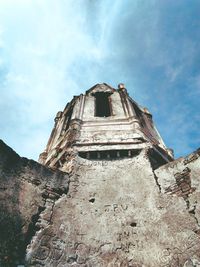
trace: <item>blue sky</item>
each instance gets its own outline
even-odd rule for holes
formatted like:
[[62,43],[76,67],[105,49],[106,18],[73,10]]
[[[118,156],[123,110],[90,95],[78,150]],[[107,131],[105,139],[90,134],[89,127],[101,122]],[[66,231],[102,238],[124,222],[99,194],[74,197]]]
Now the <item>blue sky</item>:
[[74,95],[78,95],[97,83],[105,82],[115,87],[121,82],[125,83],[131,97],[151,111],[157,127],[167,146],[174,149],[176,157],[185,155],[200,147],[200,0],[194,0],[73,0],[0,0],[0,137],[22,156],[37,159],[39,154],[44,149],[53,126],[53,120],[57,111],[62,110],[66,104]]

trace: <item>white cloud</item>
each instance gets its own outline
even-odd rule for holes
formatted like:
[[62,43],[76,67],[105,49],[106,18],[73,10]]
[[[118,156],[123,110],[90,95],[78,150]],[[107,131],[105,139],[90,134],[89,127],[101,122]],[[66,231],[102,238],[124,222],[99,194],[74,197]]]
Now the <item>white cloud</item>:
[[[86,8],[85,1],[79,1],[75,2],[71,0],[66,2],[49,0],[40,1],[32,0],[8,1],[0,1],[1,48],[0,57],[0,62],[6,72],[4,75],[4,86],[0,88],[2,97],[1,101],[1,108],[6,112],[0,115],[2,119],[1,125],[8,124],[1,131],[4,138],[13,148],[27,156],[37,158],[35,151],[41,152],[47,141],[47,132],[38,132],[37,128],[43,129],[43,125],[51,123],[56,112],[64,107],[74,94],[77,94],[86,89],[88,85],[91,81],[82,81],[84,78],[84,73],[80,74],[81,82],[78,76],[82,70],[84,64],[90,64],[95,61],[100,63],[104,57],[106,25],[108,24],[108,17],[106,23],[100,23],[101,28],[95,28],[98,34],[97,39],[90,33],[86,16]],[[91,80],[95,79],[95,68],[91,68],[93,77]],[[34,148],[30,145],[33,138],[34,140]],[[7,119],[4,118],[7,111]],[[81,88],[84,83],[85,88]],[[104,8],[103,4],[100,8]]]
[[[174,28],[167,28],[166,24],[173,18],[173,14],[164,10],[171,4],[153,0],[145,1],[125,1],[117,0],[112,2],[108,0],[99,1],[87,0],[16,0],[0,0],[0,117],[1,137],[17,151],[25,156],[36,158],[46,144],[53,123],[53,119],[57,111],[63,108],[72,97],[86,90],[95,83],[106,82],[114,86],[122,81],[129,85],[129,92],[133,87],[132,96],[137,98],[152,110],[156,111],[160,116],[158,121],[164,130],[163,118],[167,118],[167,112],[172,113],[170,105],[176,105],[175,98],[182,101],[182,86],[179,88],[173,87],[179,79],[188,83],[188,77],[182,77],[187,74],[186,70],[195,62],[197,47],[197,41],[193,42],[190,37],[190,28],[186,29],[184,38],[177,38],[177,34],[172,34],[173,30],[183,26],[179,22],[174,24]],[[197,93],[199,87],[198,72],[191,80]],[[168,130],[169,144],[172,134],[174,128],[170,125]],[[185,118],[184,111],[177,125],[181,126]],[[188,131],[184,128],[184,136],[188,139]],[[194,95],[194,90],[190,90],[190,96]],[[174,119],[170,124],[178,122]],[[188,18],[183,16],[184,20],[184,23]],[[176,107],[173,111],[179,111]],[[180,13],[175,17],[179,18]]]

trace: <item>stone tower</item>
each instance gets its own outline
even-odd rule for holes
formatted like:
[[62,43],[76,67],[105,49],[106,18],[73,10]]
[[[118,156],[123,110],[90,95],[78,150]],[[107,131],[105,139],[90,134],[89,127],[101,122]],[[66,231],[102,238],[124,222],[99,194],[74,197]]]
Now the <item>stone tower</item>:
[[123,84],[119,85],[117,90],[105,84],[97,84],[85,93],[75,97],[65,108],[63,112],[58,112],[54,127],[45,150],[40,156],[39,160],[42,164],[20,157],[0,139],[0,266],[12,267],[16,266],[37,267],[189,267],[200,266],[200,149],[185,158],[173,159],[172,151],[167,149],[153,123],[152,116],[147,109],[140,106],[130,98]]
[[54,183],[61,184],[60,188],[52,188],[52,180],[45,188],[45,192],[39,192],[44,202],[35,223],[36,229],[31,241],[26,250],[26,258],[27,266],[70,267],[159,267],[198,266],[189,264],[194,264],[200,260],[200,245],[198,217],[196,211],[200,197],[197,185],[193,186],[191,179],[196,179],[199,171],[199,151],[192,159],[186,160],[174,161],[172,151],[166,147],[152,121],[152,116],[147,109],[140,106],[129,96],[122,83],[115,89],[106,84],[97,84],[85,93],[75,97],[65,108],[63,112],[58,112],[55,119],[55,124],[45,151],[40,155],[39,162],[49,168],[62,171],[68,175],[69,186],[57,177]]
[[50,137],[45,151],[40,155],[39,162],[54,169],[59,169],[70,173],[73,166],[72,160],[77,156],[84,159],[105,161],[123,158],[129,158],[134,157],[143,149],[151,149],[152,162],[161,165],[173,159],[172,151],[166,147],[161,137],[153,124],[152,117],[147,108],[140,107],[128,94],[123,84],[119,84],[117,90],[104,83],[96,85],[87,91],[84,95],[76,96],[65,108],[63,112],[58,112],[55,119],[55,124]]

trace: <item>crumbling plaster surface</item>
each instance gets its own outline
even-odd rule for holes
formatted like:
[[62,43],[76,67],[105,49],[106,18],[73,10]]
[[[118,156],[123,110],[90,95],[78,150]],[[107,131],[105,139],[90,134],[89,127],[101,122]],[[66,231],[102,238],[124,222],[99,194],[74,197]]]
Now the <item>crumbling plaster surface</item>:
[[185,158],[181,158],[176,160],[161,167],[155,171],[155,174],[162,193],[165,193],[172,196],[177,195],[181,197],[185,200],[187,207],[189,213],[194,216],[198,225],[198,229],[197,231],[200,235],[200,148],[198,150],[191,154]]
[[[55,125],[46,148],[40,157],[40,162],[50,168],[45,167],[31,160],[22,158],[0,141],[0,229],[0,263],[0,267],[13,267],[23,262],[25,255],[27,267],[146,267],[189,267],[200,266],[200,198],[199,189],[200,154],[199,150],[185,158],[181,158],[159,167],[160,165],[173,159],[153,125],[151,114],[145,109],[141,109],[134,101],[130,99],[124,86],[116,90],[105,84],[98,84],[83,94],[73,99],[66,107],[63,112],[58,112],[55,121]],[[113,92],[112,101],[114,116],[94,118],[94,98],[92,94],[102,90]],[[82,158],[85,154],[87,159]]]
[[49,202],[53,202],[68,190],[68,175],[58,171],[52,171],[35,161],[22,158],[18,155],[2,141],[0,139],[0,266],[3,267],[17,266],[17,264],[23,263],[26,252],[27,245],[29,245],[33,236],[37,230],[37,225],[41,211],[45,210]]
[[[40,215],[41,225],[32,242],[27,254],[28,266],[89,267],[125,266],[140,267],[152,267],[159,266],[164,267],[199,266],[192,263],[200,261],[200,241],[197,222],[194,216],[188,212],[187,204],[184,198],[175,194],[171,195],[164,193],[161,184],[161,192],[150,164],[145,148],[139,155],[133,158],[120,160],[88,160],[77,157],[74,162],[75,166],[70,176],[69,194],[63,196],[56,201],[52,209],[45,209]],[[45,223],[45,218],[51,216],[51,223]]]
[[[112,150],[114,145],[125,145],[127,150],[129,146],[135,146],[136,150],[139,143],[139,148],[147,147],[149,144],[159,146],[163,151],[164,157],[169,156],[172,160],[172,156],[171,154],[164,144],[162,139],[156,130],[152,120],[152,115],[148,112],[146,108],[142,108],[134,101],[130,98],[125,88],[115,89],[105,84],[97,84],[84,94],[74,97],[72,101],[68,103],[63,112],[58,112],[53,130],[46,148],[40,157],[39,162],[48,166],[52,167],[54,166],[50,163],[55,154],[59,153],[59,150],[64,149],[71,148],[72,144],[75,145],[78,150],[94,150],[96,145],[99,146],[98,150],[106,144],[107,150]],[[110,98],[111,116],[105,117],[99,117],[95,116],[95,92],[110,92]]]
[[[153,172],[149,159],[148,148],[142,150],[139,155],[132,158],[109,160],[89,160],[81,158],[74,154],[71,162],[72,168],[68,175],[58,171],[54,172],[31,160],[22,158],[0,141],[0,209],[1,213],[0,222],[0,258],[2,267],[13,267],[22,263],[26,255],[26,266],[37,267],[41,266],[52,267],[143,267],[185,267],[200,266],[199,199],[199,150],[188,157],[174,161],[159,168]],[[63,171],[68,161],[62,167]]]

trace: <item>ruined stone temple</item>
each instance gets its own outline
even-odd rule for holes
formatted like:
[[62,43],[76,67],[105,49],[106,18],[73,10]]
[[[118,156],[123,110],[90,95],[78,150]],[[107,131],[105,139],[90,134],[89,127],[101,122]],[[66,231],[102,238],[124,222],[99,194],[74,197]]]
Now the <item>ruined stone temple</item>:
[[136,103],[129,95],[123,84],[119,84],[117,90],[106,84],[98,84],[79,96],[75,96],[71,102],[67,104],[64,110],[57,113],[54,126],[45,150],[40,154],[39,163],[20,157],[4,143],[0,141],[0,266],[63,267],[185,267],[200,266],[200,149],[184,158],[174,159],[172,150],[166,147],[153,122],[151,112]]

